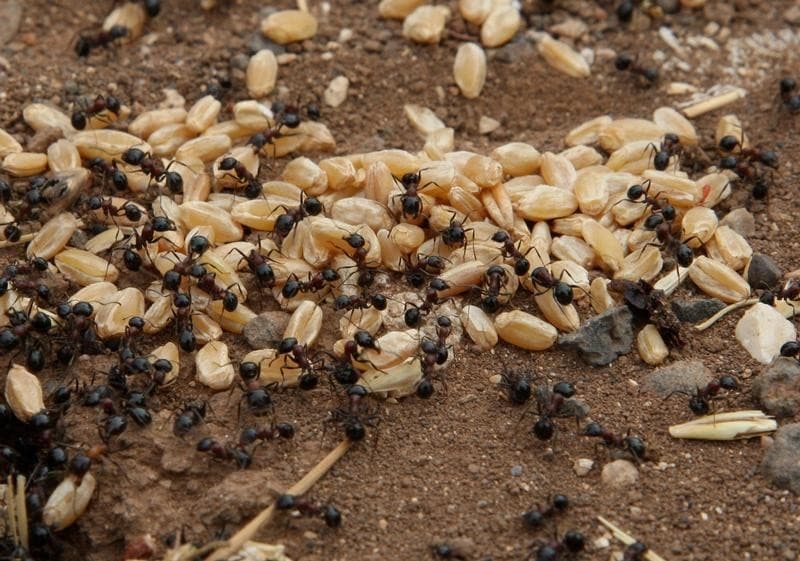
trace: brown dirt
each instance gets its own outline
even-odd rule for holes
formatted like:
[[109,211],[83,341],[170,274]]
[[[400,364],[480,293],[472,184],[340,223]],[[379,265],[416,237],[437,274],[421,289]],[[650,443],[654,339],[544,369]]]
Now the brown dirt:
[[[491,353],[478,355],[460,345],[448,375],[447,392],[426,401],[410,398],[383,406],[379,430],[352,450],[312,491],[313,497],[334,502],[344,511],[344,525],[334,532],[315,520],[276,520],[258,537],[286,544],[291,559],[318,560],[426,559],[432,542],[468,536],[474,543],[468,559],[517,560],[524,558],[537,538],[550,538],[552,526],[536,534],[523,529],[518,515],[558,491],[570,495],[575,506],[558,521],[558,529],[581,528],[592,542],[603,534],[594,517],[603,515],[630,531],[668,559],[796,559],[799,549],[800,506],[795,496],[772,488],[755,471],[763,453],[758,440],[727,443],[688,442],[669,439],[666,427],[690,417],[683,399],[665,401],[638,388],[649,368],[632,353],[606,368],[588,368],[576,358],[558,351],[530,354],[502,344]],[[482,151],[511,139],[531,142],[541,150],[558,150],[568,129],[598,114],[648,117],[656,107],[676,103],[660,89],[642,89],[606,61],[595,62],[591,79],[578,81],[556,73],[541,60],[531,42],[521,39],[491,54],[487,84],[480,98],[470,102],[456,95],[451,77],[456,40],[431,47],[414,46],[402,38],[399,23],[378,20],[374,2],[334,1],[315,38],[296,49],[300,57],[279,71],[287,99],[320,97],[331,78],[343,73],[352,81],[349,99],[338,109],[323,108],[323,121],[332,129],[341,154],[390,147],[418,150],[422,142],[403,117],[404,102],[431,106],[456,131],[457,147]],[[132,444],[99,469],[99,492],[79,525],[61,534],[66,559],[120,559],[125,540],[147,532],[162,541],[179,530],[198,543],[229,535],[272,499],[271,489],[289,487],[335,444],[339,434],[323,433],[323,421],[334,400],[326,387],[305,394],[289,391],[278,395],[278,418],[296,423],[298,435],[294,443],[258,447],[251,470],[241,471],[193,452],[199,433],[225,437],[236,433],[236,393],[212,397],[213,419],[183,443],[170,433],[171,415],[187,398],[209,395],[194,383],[189,359],[185,356],[180,382],[155,399],[156,421],[147,429],[130,429],[124,437]],[[229,104],[246,97],[241,70],[231,70],[229,60],[256,42],[261,1],[238,0],[205,14],[193,0],[165,0],[163,13],[146,28],[154,39],[77,60],[70,49],[78,31],[103,20],[110,2],[27,1],[20,33],[1,53],[0,126],[24,137],[30,133],[19,118],[25,103],[42,100],[65,106],[68,81],[82,94],[113,91],[135,107],[154,107],[163,97],[162,88],[174,87],[191,103],[215,76],[230,76],[233,84],[225,99]],[[773,257],[786,270],[798,268],[798,207],[795,196],[797,140],[794,122],[779,114],[774,94],[779,77],[800,72],[791,48],[771,58],[748,58],[751,76],[728,77],[729,53],[697,49],[688,58],[703,72],[666,71],[662,81],[688,81],[702,88],[736,79],[749,90],[749,96],[730,109],[740,115],[750,138],[778,148],[783,161],[768,203],[751,205],[757,219],[753,247]],[[571,467],[577,458],[607,459],[565,419],[551,449],[530,437],[530,421],[502,400],[487,380],[504,365],[529,368],[544,380],[570,379],[592,408],[592,417],[618,431],[641,434],[666,467],[643,463],[638,486],[616,492],[601,485],[598,469],[579,479]],[[728,407],[751,408],[748,379],[760,368],[733,340],[734,316],[699,335],[687,331],[688,345],[669,359],[700,358],[715,374],[732,373],[743,379],[744,389],[728,402]],[[586,16],[591,31],[586,46],[633,52],[646,59],[654,49],[669,50],[657,36],[658,23],[636,32]],[[733,39],[785,26],[780,16],[792,2],[737,1],[731,29]],[[565,18],[567,9],[585,16],[610,3],[556,1],[551,14],[535,15],[537,2],[524,2],[531,28],[544,28]],[[73,442],[96,443],[96,412],[74,407],[66,419]],[[709,10],[666,17],[677,33],[699,35],[721,3]],[[321,54],[344,26],[354,30],[355,38],[325,62]],[[479,136],[476,123],[482,114],[501,120],[502,127],[490,137]],[[79,365],[82,380],[112,364],[108,356]],[[708,145],[720,113],[695,120]],[[590,549],[582,558],[607,559],[611,551]],[[246,349],[231,337],[235,359]],[[378,42],[380,53],[365,51],[367,41]],[[746,203],[747,195],[739,194],[727,206]],[[513,466],[522,466],[522,476],[511,477]],[[60,375],[48,371],[45,377],[54,384]],[[280,0],[275,7],[292,7],[290,0]],[[687,296],[694,289],[683,287],[677,296]]]

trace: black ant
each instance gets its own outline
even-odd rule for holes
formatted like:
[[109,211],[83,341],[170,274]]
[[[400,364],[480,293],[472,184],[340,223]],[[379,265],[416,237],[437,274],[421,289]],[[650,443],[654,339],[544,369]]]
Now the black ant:
[[784,105],[790,112],[795,113],[800,112],[800,95],[793,94],[793,93],[797,86],[795,79],[786,77],[788,78],[782,78],[779,84],[779,89],[781,98]]
[[[291,299],[299,293],[318,293],[335,281],[340,280],[340,275],[336,270],[328,268],[313,275],[309,271],[307,281],[302,281],[292,272],[281,290],[283,297],[287,299]],[[337,310],[342,308],[334,306]],[[379,309],[385,309],[385,303],[384,307]]]
[[193,427],[200,425],[204,420],[206,415],[207,403],[202,401],[192,401],[184,407],[174,421],[173,432],[176,436],[183,436],[189,433]]
[[295,429],[291,423],[272,423],[262,428],[250,427],[243,429],[240,435],[240,444],[244,445],[248,445],[258,441],[275,440],[279,439],[290,440],[294,437]]
[[492,235],[492,241],[502,244],[501,250],[503,257],[514,259],[514,272],[519,276],[525,275],[530,269],[530,261],[526,258],[527,254],[530,250],[524,254],[519,249],[518,244],[514,243],[509,233],[503,230],[499,230]]
[[68,342],[60,347],[57,352],[57,357],[59,361],[66,364],[70,363],[77,354],[100,354],[103,350],[103,345],[97,333],[96,325],[93,319],[94,307],[88,302],[81,301],[73,304],[62,304],[55,309],[60,321],[61,331]]
[[604,429],[598,422],[590,422],[585,427],[582,433],[585,436],[599,438],[605,446],[626,452],[638,462],[647,458],[647,452],[645,444],[641,438],[634,436],[629,436],[621,437]]
[[385,310],[388,304],[386,296],[379,294],[366,296],[360,295],[354,295],[350,296],[342,294],[335,298],[333,304],[334,309],[338,311],[343,310],[352,311],[358,309],[364,309],[372,307],[380,311]]
[[672,225],[661,212],[650,215],[645,221],[644,228],[655,232],[656,238],[656,242],[649,242],[643,246],[642,251],[647,247],[655,247],[673,254],[678,265],[685,268],[690,266],[694,259],[694,252],[689,244],[690,241],[695,240],[702,241],[696,236],[692,236],[682,241],[672,233]]
[[174,194],[180,194],[183,189],[183,180],[180,174],[169,169],[176,161],[171,162],[166,168],[159,158],[153,157],[150,153],[134,147],[132,147],[123,152],[121,159],[127,164],[139,167],[141,171],[150,177],[152,181],[161,182],[163,179],[169,191]]
[[228,461],[232,461],[241,469],[246,469],[252,464],[252,456],[240,445],[231,446],[223,444],[210,437],[207,437],[200,440],[195,448],[201,452],[207,453],[218,459]]
[[152,18],[156,17],[160,13],[161,5],[161,0],[143,0],[144,5],[147,15]]
[[88,56],[94,48],[105,47],[117,40],[127,36],[129,33],[129,29],[121,25],[114,25],[108,31],[102,30],[90,35],[81,35],[78,40],[75,46],[75,51],[78,56],[83,58]]
[[364,439],[366,435],[366,430],[365,425],[374,427],[376,415],[367,413],[363,400],[370,393],[365,387],[358,385],[353,385],[347,388],[348,403],[346,407],[337,409],[331,412],[328,422],[338,422],[342,424],[344,429],[345,435],[350,441],[356,442]]
[[340,527],[342,520],[341,512],[334,506],[329,504],[325,505],[318,505],[302,499],[290,494],[283,494],[276,499],[275,506],[277,510],[292,510],[299,511],[301,515],[311,517],[321,516],[328,527],[335,528]]
[[494,313],[498,311],[502,304],[502,296],[508,296],[508,293],[503,292],[503,289],[509,280],[507,271],[501,265],[492,265],[486,271],[483,276],[483,284],[485,285],[478,290],[481,296],[480,307],[487,313]]
[[653,85],[659,80],[659,71],[655,68],[647,68],[640,65],[636,62],[634,58],[626,54],[619,54],[614,61],[615,68],[619,71],[627,71],[635,75],[642,77],[647,85]]
[[0,352],[4,353],[13,350],[22,343],[26,350],[26,366],[34,372],[39,372],[47,365],[43,346],[47,344],[47,336],[54,325],[49,316],[41,312],[37,312],[31,318],[27,313],[17,311],[12,309],[7,312],[9,319],[10,326],[0,329]]
[[530,399],[532,390],[530,374],[515,372],[508,370],[504,370],[501,375],[501,379],[499,386],[506,391],[508,400],[515,405],[523,405]]
[[343,267],[343,269],[347,269],[354,268],[355,270],[343,281],[346,282],[353,274],[357,274],[357,285],[363,289],[369,288],[374,283],[374,272],[367,262],[367,257],[369,252],[369,248],[363,236],[357,233],[353,233],[342,238],[350,247],[354,251],[347,255],[354,261],[354,265]]
[[[142,263],[142,259],[140,255],[137,251],[146,250],[148,245],[167,238],[160,236],[156,237],[156,233],[162,233],[176,230],[175,224],[169,219],[165,217],[156,217],[149,221],[145,222],[140,228],[134,228],[133,231],[127,239],[120,242],[112,251],[119,249],[123,249],[123,261],[127,269],[131,271],[138,271],[141,267]],[[153,261],[148,250],[147,255]],[[172,288],[172,290],[177,290],[177,288]]]
[[564,274],[570,275],[565,268],[557,280],[545,266],[540,266],[533,269],[531,273],[531,279],[533,284],[535,296],[543,295],[552,290],[554,299],[561,305],[564,306],[571,304],[574,298],[573,288],[581,288],[576,285],[569,284],[561,280]]
[[572,384],[563,381],[554,384],[551,392],[545,388],[536,388],[536,403],[539,417],[532,427],[532,432],[535,437],[540,440],[549,440],[553,437],[555,430],[555,425],[552,419],[559,416],[570,416],[574,415],[578,422],[581,416],[572,408],[567,406],[567,400],[575,395],[575,390]]
[[678,390],[671,392],[667,398],[674,394],[679,394],[690,395],[689,403],[689,407],[695,415],[707,415],[711,409],[710,405],[713,398],[718,395],[720,391],[724,389],[729,391],[738,389],[738,384],[736,378],[730,375],[722,375],[718,379],[710,381],[704,388],[697,387],[694,394]]
[[184,352],[193,352],[196,347],[196,337],[193,330],[193,323],[191,317],[192,313],[192,300],[190,294],[186,293],[177,293],[173,298],[173,312],[176,319],[176,326],[178,334],[179,346]]
[[104,217],[110,218],[113,221],[115,217],[121,217],[123,216],[132,222],[139,222],[142,218],[142,211],[138,206],[128,201],[121,206],[115,206],[113,198],[106,198],[98,196],[94,196],[88,199],[87,205],[88,209],[94,211],[100,211]]
[[250,412],[257,416],[273,411],[274,404],[269,389],[275,387],[277,383],[270,384],[269,386],[264,386],[258,383],[261,372],[259,363],[246,361],[239,364],[239,373],[242,384],[241,386],[245,393],[242,399],[246,402]]
[[[216,281],[216,274],[207,272],[197,278],[196,283],[197,287],[205,292],[210,296],[212,300],[221,300],[223,310],[227,312],[232,312],[236,310],[239,304],[238,296],[229,288],[223,288],[218,285]],[[237,283],[232,286],[238,286]]]
[[544,509],[537,507],[526,512],[522,516],[523,523],[529,528],[536,528],[541,526],[546,519],[554,516],[565,511],[569,505],[569,500],[566,495],[558,494],[552,497],[551,505]]
[[[403,175],[399,182],[405,192],[393,196],[392,200],[399,198],[401,203],[402,215],[405,217],[410,217],[416,219],[422,213],[423,207],[423,203],[421,198],[418,193],[419,187],[421,180],[422,170],[415,172],[410,172]],[[424,187],[431,184],[439,186],[434,182],[428,182]],[[394,178],[396,182],[399,179]]]
[[440,298],[439,292],[448,289],[448,284],[440,278],[433,278],[429,284],[428,288],[426,289],[423,301],[419,306],[411,304],[406,305],[408,306],[404,312],[404,321],[407,326],[411,328],[415,328],[419,326],[423,317],[427,316],[432,310],[434,306],[444,303],[447,299]]
[[453,211],[447,228],[440,232],[441,239],[444,244],[451,248],[457,248],[464,247],[465,251],[467,246],[467,233],[472,231],[474,239],[474,230],[471,228],[464,228],[465,221],[461,221],[457,220],[455,212]]
[[445,270],[446,266],[445,259],[436,255],[418,255],[415,262],[409,257],[403,257],[403,263],[405,271],[404,275],[407,282],[415,288],[419,288],[424,284],[427,277],[434,277],[439,275]]
[[655,169],[659,171],[663,171],[667,169],[669,162],[672,157],[681,153],[683,148],[680,142],[678,135],[674,133],[666,133],[657,149],[654,144],[650,144],[649,148],[654,152],[653,163]]
[[219,169],[223,171],[234,171],[231,175],[241,183],[245,185],[244,194],[249,199],[256,199],[262,192],[262,187],[255,176],[250,172],[244,164],[232,156],[229,156],[222,159],[219,164]]
[[653,323],[668,346],[675,348],[683,347],[684,342],[681,336],[681,324],[668,304],[664,292],[656,289],[651,285],[642,279],[637,282],[621,279],[614,279],[608,285],[609,290],[622,294],[623,301],[632,313],[637,323]]
[[[645,229],[653,229],[662,221],[666,221],[670,223],[676,218],[676,209],[666,201],[658,198],[659,192],[653,197],[649,195],[649,191],[652,185],[651,180],[647,180],[641,184],[635,184],[630,186],[626,193],[627,201],[644,204],[648,208],[652,210],[653,215],[657,215],[660,217],[656,219],[647,218],[645,223]],[[658,223],[652,224],[653,219]],[[649,224],[647,220],[652,220]]]
[[93,116],[97,116],[105,111],[109,111],[118,117],[121,109],[121,105],[118,99],[113,96],[106,96],[98,95],[91,104],[81,109],[74,111],[71,118],[72,127],[78,130],[82,130],[86,128],[88,122]]
[[[292,337],[287,337],[279,343],[275,360],[282,356],[294,363],[295,367],[300,369],[301,373],[298,379],[299,387],[304,390],[310,390],[316,387],[319,381],[319,376],[316,370],[324,368],[324,361],[320,358],[311,358],[307,344],[300,344],[296,338]],[[282,374],[284,369],[291,366],[285,365],[280,368]]]
[[260,291],[263,287],[272,288],[275,284],[275,274],[271,266],[268,262],[267,258],[260,254],[257,249],[252,249],[247,255],[237,248],[234,248],[230,251],[235,251],[239,253],[241,257],[239,261],[245,261],[249,270],[255,277]]
[[585,539],[582,533],[572,530],[566,533],[561,541],[555,541],[542,545],[526,557],[526,561],[534,559],[535,552],[535,561],[557,561],[563,558],[563,554],[577,553],[583,550],[585,546]]
[[116,159],[109,162],[100,157],[96,157],[87,162],[87,167],[94,172],[100,175],[104,179],[110,177],[112,184],[117,191],[122,191],[128,188],[128,180],[126,174],[117,167]]
[[645,561],[645,555],[649,550],[648,546],[642,542],[636,541],[626,547],[623,553],[622,561]]
[[739,151],[735,154],[730,154],[722,157],[719,162],[719,168],[732,170],[738,177],[753,182],[753,199],[763,199],[767,197],[769,189],[769,184],[764,171],[759,169],[756,164],[759,164],[775,170],[778,166],[778,155],[775,151],[758,148],[743,148],[742,140],[733,135],[726,135],[720,139],[719,147],[724,152],[731,152],[738,147]]

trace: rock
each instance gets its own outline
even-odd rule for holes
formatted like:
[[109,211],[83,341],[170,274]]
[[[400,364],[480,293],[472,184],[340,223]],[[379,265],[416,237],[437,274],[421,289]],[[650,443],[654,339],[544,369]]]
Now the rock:
[[593,459],[583,458],[579,458],[574,462],[573,467],[574,471],[579,477],[583,477],[589,474],[589,472],[593,469],[594,463]]
[[323,95],[326,104],[334,108],[340,106],[346,99],[348,94],[349,82],[348,78],[340,75],[332,79],[325,91]]
[[795,25],[800,24],[800,5],[795,4],[789,8],[783,13],[783,17],[786,22]]
[[796,359],[787,357],[779,357],[756,377],[752,386],[752,395],[766,412],[777,417],[791,417],[800,412],[800,364]]
[[249,63],[250,57],[243,53],[238,53],[230,58],[229,64],[232,68],[244,71],[246,70]]
[[631,461],[619,459],[611,462],[605,465],[602,470],[601,477],[602,482],[608,486],[618,488],[629,487],[633,485],[637,482],[639,474],[636,466]]
[[720,225],[726,225],[744,237],[752,236],[755,232],[755,221],[754,217],[750,212],[743,208],[737,208],[728,213],[728,214],[720,220]]
[[290,314],[282,311],[265,312],[248,322],[243,331],[244,336],[250,346],[255,349],[260,349],[272,347],[282,340],[284,332],[289,322]]
[[680,321],[693,324],[706,320],[725,307],[725,303],[715,298],[710,299],[688,300],[675,300],[671,301],[672,310]]
[[521,476],[523,471],[523,467],[521,465],[517,465],[513,467],[512,466],[511,473],[512,477],[517,477]]
[[762,303],[757,303],[744,314],[737,324],[735,332],[736,338],[754,359],[764,364],[769,364],[778,353],[783,343],[796,339],[796,332],[793,324],[774,308]]
[[563,348],[577,351],[585,362],[591,365],[598,366],[604,366],[609,364],[622,354],[630,352],[634,339],[634,335],[632,327],[632,314],[626,306],[618,306],[608,310],[592,319],[577,331],[559,336],[558,345]]
[[655,370],[646,377],[643,383],[646,389],[655,393],[662,397],[666,397],[674,392],[694,393],[698,387],[704,387],[714,378],[712,373],[700,360],[683,360]]
[[495,131],[500,127],[501,123],[495,119],[485,116],[481,116],[479,122],[479,133],[482,135],[487,135]]
[[383,45],[378,41],[370,39],[371,40],[367,40],[363,43],[363,47],[366,52],[373,53],[380,53],[383,49]]
[[559,23],[554,25],[549,28],[550,33],[561,37],[565,37],[573,40],[577,39],[588,31],[588,26],[582,20],[575,18],[569,18]]
[[250,518],[275,500],[271,493],[265,491],[265,487],[269,482],[264,480],[264,474],[258,470],[237,470],[230,473],[219,483],[204,491],[202,497],[192,505],[194,518],[210,526],[217,525],[239,525]]
[[745,270],[745,275],[748,282],[753,288],[770,288],[776,286],[783,276],[783,272],[773,260],[769,256],[759,253],[754,253],[751,258]]
[[4,45],[16,35],[22,18],[22,2],[19,0],[0,0],[0,46]]
[[774,435],[774,441],[767,451],[760,466],[762,474],[776,487],[790,490],[796,494],[800,494],[800,422],[782,426]]

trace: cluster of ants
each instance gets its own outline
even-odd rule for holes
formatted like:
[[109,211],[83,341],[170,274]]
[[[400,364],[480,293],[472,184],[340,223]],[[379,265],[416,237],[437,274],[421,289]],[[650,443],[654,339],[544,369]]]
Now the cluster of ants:
[[[107,29],[102,29],[95,31],[85,32],[80,35],[74,46],[74,51],[78,57],[85,58],[89,56],[93,50],[100,48],[106,48],[113,45],[130,34],[130,30],[126,27],[122,25],[114,25]],[[161,0],[142,0],[146,14],[151,18],[157,17],[161,9]]]

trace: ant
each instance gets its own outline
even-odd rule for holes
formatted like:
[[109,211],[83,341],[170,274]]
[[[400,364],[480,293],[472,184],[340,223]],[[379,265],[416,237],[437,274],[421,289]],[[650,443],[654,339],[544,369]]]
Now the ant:
[[554,541],[543,545],[526,556],[526,561],[533,560],[536,554],[535,561],[557,561],[563,558],[562,555],[569,553],[580,553],[586,545],[586,540],[581,533],[575,530],[571,530],[566,533],[561,541]]
[[657,328],[659,333],[669,347],[681,348],[684,344],[681,334],[680,322],[667,304],[664,292],[656,289],[651,285],[642,279],[637,282],[621,279],[614,279],[608,285],[609,290],[622,294],[624,302],[631,312],[638,323],[653,323]]
[[112,184],[117,191],[122,191],[128,188],[128,180],[126,174],[118,168],[116,160],[109,162],[100,157],[95,157],[87,162],[87,167],[94,172],[100,175],[104,179],[110,177]]
[[232,156],[229,156],[222,159],[219,164],[219,169],[225,171],[234,171],[231,175],[241,183],[245,185],[244,194],[249,199],[256,199],[262,192],[262,187],[255,176],[248,170],[244,164]]
[[[284,298],[291,299],[299,293],[316,293],[329,286],[327,285],[341,279],[339,273],[333,269],[328,268],[314,274],[308,273],[308,280],[304,281],[300,281],[296,274],[292,273],[289,276],[281,291]],[[341,309],[334,305],[335,310]],[[377,309],[385,309],[386,305],[385,302],[383,308]]]
[[575,416],[577,423],[580,419],[580,414],[572,410],[567,405],[567,399],[572,398],[575,394],[575,390],[572,384],[563,381],[554,384],[551,392],[545,388],[536,388],[536,400],[538,415],[538,419],[532,428],[533,435],[538,439],[543,441],[549,440],[553,437],[555,430],[555,426],[552,419],[559,416]]
[[354,442],[363,440],[366,435],[366,430],[365,425],[374,427],[376,415],[367,413],[363,400],[369,393],[365,387],[358,385],[353,385],[347,388],[348,403],[346,407],[337,409],[331,412],[330,417],[327,422],[338,422],[342,423],[344,429],[345,435],[349,440]]
[[285,239],[291,232],[296,225],[306,217],[319,215],[323,211],[323,206],[319,199],[312,197],[304,198],[302,196],[299,206],[291,208],[282,207],[285,212],[277,217],[274,227],[274,231],[281,240]]
[[196,337],[193,331],[193,323],[191,319],[192,311],[192,300],[190,294],[178,292],[173,299],[173,312],[176,319],[176,326],[178,334],[179,346],[184,352],[193,352],[196,347]]
[[757,168],[756,164],[760,164],[769,168],[776,169],[778,165],[778,155],[775,151],[758,148],[742,148],[742,140],[733,135],[726,135],[720,139],[719,147],[724,152],[731,152],[738,147],[739,149],[736,155],[730,154],[721,158],[719,162],[719,168],[732,170],[739,178],[753,181],[753,189],[752,194],[755,199],[764,199],[768,195],[769,187],[764,171]]
[[736,378],[730,375],[722,375],[718,379],[710,381],[704,388],[698,387],[693,395],[683,391],[677,390],[670,393],[667,397],[668,398],[675,394],[679,394],[690,395],[689,407],[695,415],[706,415],[709,413],[711,400],[723,389],[729,391],[738,389],[738,384]]
[[203,422],[206,416],[207,402],[203,401],[192,401],[183,407],[179,415],[175,419],[173,427],[173,433],[177,436],[184,436],[193,428]]
[[654,231],[656,235],[656,242],[649,242],[641,249],[651,246],[674,253],[678,265],[685,268],[690,266],[694,259],[694,253],[692,249],[687,243],[693,240],[700,240],[697,236],[693,236],[682,241],[673,234],[671,224],[662,213],[657,213],[649,216],[645,221],[644,225],[645,229]]
[[542,525],[546,519],[554,516],[557,514],[565,511],[569,505],[569,501],[567,496],[560,494],[553,496],[551,506],[544,509],[537,507],[526,512],[522,516],[523,523],[529,528],[536,528]]
[[655,68],[647,68],[640,65],[636,62],[634,58],[626,54],[619,54],[614,61],[615,68],[619,71],[628,71],[635,75],[642,77],[647,85],[653,85],[659,80],[659,71]]
[[385,310],[388,304],[386,296],[379,294],[371,295],[367,297],[365,296],[354,295],[350,296],[342,294],[335,298],[333,304],[334,310],[338,311],[343,310],[352,311],[356,309],[364,309],[372,307],[380,311]]
[[105,111],[109,111],[118,117],[121,109],[120,101],[115,96],[106,96],[98,95],[91,104],[84,107],[73,112],[71,119],[72,127],[78,130],[82,130],[86,128],[89,120],[94,116],[98,116]]
[[369,266],[367,262],[367,256],[369,252],[369,248],[363,236],[357,233],[352,233],[342,238],[354,251],[347,256],[356,264],[343,267],[341,269],[356,269],[343,281],[343,285],[353,274],[357,274],[357,283],[358,287],[365,289],[369,288],[374,283],[374,271]]
[[683,151],[683,147],[677,134],[673,133],[666,133],[657,149],[654,144],[650,144],[648,148],[652,150],[654,154],[653,159],[654,168],[659,171],[663,171],[667,169],[671,157],[678,155]]
[[241,380],[241,387],[245,393],[242,399],[245,400],[250,411],[254,415],[259,416],[267,412],[272,412],[274,404],[269,390],[277,386],[277,382],[268,386],[264,386],[258,383],[261,372],[259,363],[246,361],[239,364],[239,373]]
[[530,399],[532,391],[530,375],[527,373],[519,373],[506,370],[501,374],[501,379],[499,386],[506,391],[508,400],[514,405],[523,405]]
[[569,276],[569,273],[565,268],[557,280],[545,266],[540,266],[533,269],[531,273],[531,279],[535,290],[542,288],[539,292],[534,292],[535,296],[543,295],[549,291],[552,291],[553,296],[557,303],[563,306],[571,304],[574,299],[573,288],[580,288],[579,286],[566,283],[561,280],[565,274]]
[[509,279],[506,271],[501,265],[492,265],[484,272],[483,280],[484,287],[477,289],[482,297],[480,303],[481,308],[486,312],[491,314],[497,312],[502,304],[500,297],[509,294],[502,291]]
[[582,434],[589,437],[600,438],[605,446],[618,449],[626,452],[638,462],[646,459],[646,447],[644,442],[641,438],[634,436],[629,436],[621,437],[606,430],[597,422],[590,422],[584,428]]
[[[657,214],[666,221],[671,223],[676,217],[676,211],[674,207],[667,202],[658,198],[659,192],[653,198],[648,194],[652,184],[649,179],[641,184],[635,184],[630,186],[626,193],[627,201],[632,202],[636,202],[644,204],[651,209],[653,214]],[[646,222],[645,229],[654,229],[657,224],[648,225]]]
[[57,315],[61,321],[60,326],[64,336],[69,342],[60,348],[56,354],[59,361],[66,364],[70,363],[77,354],[98,354],[103,352],[103,345],[97,333],[96,324],[92,318],[94,313],[93,306],[88,302],[80,301],[73,304],[61,304],[56,309]]
[[456,213],[452,211],[448,227],[439,233],[444,244],[451,248],[458,248],[463,247],[466,255],[467,241],[467,233],[471,231],[474,240],[474,230],[471,228],[464,228],[465,221],[460,221],[456,219]]
[[129,33],[129,29],[121,25],[114,25],[108,31],[102,30],[92,35],[81,35],[78,40],[75,46],[76,55],[82,58],[88,57],[92,50],[96,48],[108,46],[117,40],[127,36]]
[[[417,172],[410,172],[403,175],[400,179],[393,177],[395,182],[399,182],[405,192],[393,196],[392,200],[399,198],[400,200],[403,217],[410,217],[414,219],[418,218],[423,209],[423,203],[421,198],[418,193],[420,181],[423,169]],[[425,184],[422,188],[431,184],[438,185],[432,181]]]
[[334,506],[329,504],[321,506],[299,498],[290,494],[284,494],[279,496],[275,503],[276,510],[294,510],[299,511],[301,515],[309,517],[312,516],[321,516],[328,527],[337,528],[341,525],[342,519],[340,511]]
[[176,161],[171,162],[166,168],[160,159],[153,157],[150,153],[134,147],[131,147],[122,154],[121,159],[127,164],[139,167],[141,171],[150,177],[152,181],[160,182],[164,180],[169,191],[173,194],[180,194],[183,189],[183,180],[180,174],[169,169]]
[[239,248],[234,248],[230,251],[235,251],[239,253],[241,257],[238,262],[245,261],[249,270],[255,277],[259,288],[259,293],[265,287],[270,288],[274,287],[276,281],[274,272],[266,257],[262,256],[257,249],[251,249],[249,253],[245,254]]
[[444,258],[436,255],[418,255],[415,263],[410,257],[402,257],[402,263],[405,269],[404,275],[407,282],[415,288],[419,288],[424,284],[427,277],[432,276],[436,276],[444,272],[446,266]]
[[428,288],[426,289],[423,301],[419,306],[408,303],[407,308],[404,312],[404,321],[407,326],[411,328],[419,327],[421,320],[431,312],[434,306],[439,305],[448,300],[439,297],[439,292],[449,288],[446,282],[439,278],[433,278],[429,284]]
[[530,250],[524,254],[520,252],[518,245],[514,243],[509,233],[504,230],[499,230],[492,235],[492,241],[502,244],[501,251],[503,257],[514,259],[514,272],[519,276],[525,275],[530,269],[530,262],[526,257]]
[[[307,344],[300,344],[296,338],[292,337],[287,337],[280,342],[277,349],[277,354],[273,361],[278,359],[282,355],[294,363],[295,367],[301,369],[301,374],[298,379],[299,387],[304,390],[310,390],[316,387],[319,381],[319,376],[316,370],[324,368],[324,363],[321,358],[313,358],[310,356]],[[282,371],[289,366],[285,365],[280,370]]]
[[[131,271],[137,271],[141,268],[142,262],[142,258],[134,249],[138,251],[146,250],[148,245],[159,241],[163,239],[169,239],[162,236],[156,237],[156,233],[162,233],[176,230],[175,224],[169,219],[165,217],[156,217],[149,221],[145,222],[140,228],[134,228],[132,232],[126,240],[121,240],[121,244],[111,250],[123,249],[123,261],[127,269]],[[146,252],[152,264],[152,258],[149,251]],[[132,237],[133,243],[130,242]]]
[[[452,323],[449,317],[445,316],[438,316],[436,326],[436,341],[424,336],[420,344],[422,377],[418,383],[416,389],[417,396],[423,399],[428,399],[433,395],[434,391],[433,381],[435,376],[434,371],[435,367],[444,365],[447,361],[449,357],[449,351],[451,347],[447,345],[447,339],[451,332],[452,328]],[[446,391],[446,385],[441,374],[437,377],[442,383]]]
[[[236,294],[228,288],[222,288],[216,282],[216,274],[207,272],[196,279],[196,286],[211,296],[212,300],[222,300],[223,311],[232,312],[236,310],[239,304],[239,300]],[[237,283],[231,286],[238,286]]]
[[262,428],[249,427],[244,429],[240,435],[240,444],[247,445],[254,443],[258,440],[262,441],[282,439],[289,440],[293,438],[295,433],[295,427],[290,423],[273,423]]
[[104,217],[110,218],[113,222],[114,217],[119,217],[123,216],[132,222],[139,222],[142,218],[142,210],[132,202],[125,202],[121,207],[117,207],[114,203],[113,199],[109,197],[105,198],[98,196],[92,196],[87,203],[87,207],[93,211],[100,211]]
[[156,17],[160,13],[161,5],[161,0],[143,0],[144,5],[147,15],[152,18]]
[[198,442],[196,449],[201,452],[207,453],[220,460],[232,461],[241,469],[246,469],[252,464],[252,456],[240,445],[232,446],[223,444],[210,437],[205,437]]
[[[38,311],[31,317],[26,313],[11,309],[7,313],[9,320],[10,326],[0,329],[0,352],[4,353],[13,350],[22,342],[26,348],[26,365],[34,372],[40,372],[46,365],[46,361],[42,346],[46,343],[48,335],[53,326],[52,321],[48,315]],[[33,337],[34,333],[41,336],[42,340]]]
[[790,112],[795,113],[800,112],[800,95],[793,94],[793,93],[797,86],[795,79],[786,77],[788,78],[782,78],[779,84],[779,89],[781,98],[784,105]]
[[644,561],[645,555],[649,550],[648,546],[642,542],[636,541],[626,547],[623,553],[622,561]]

